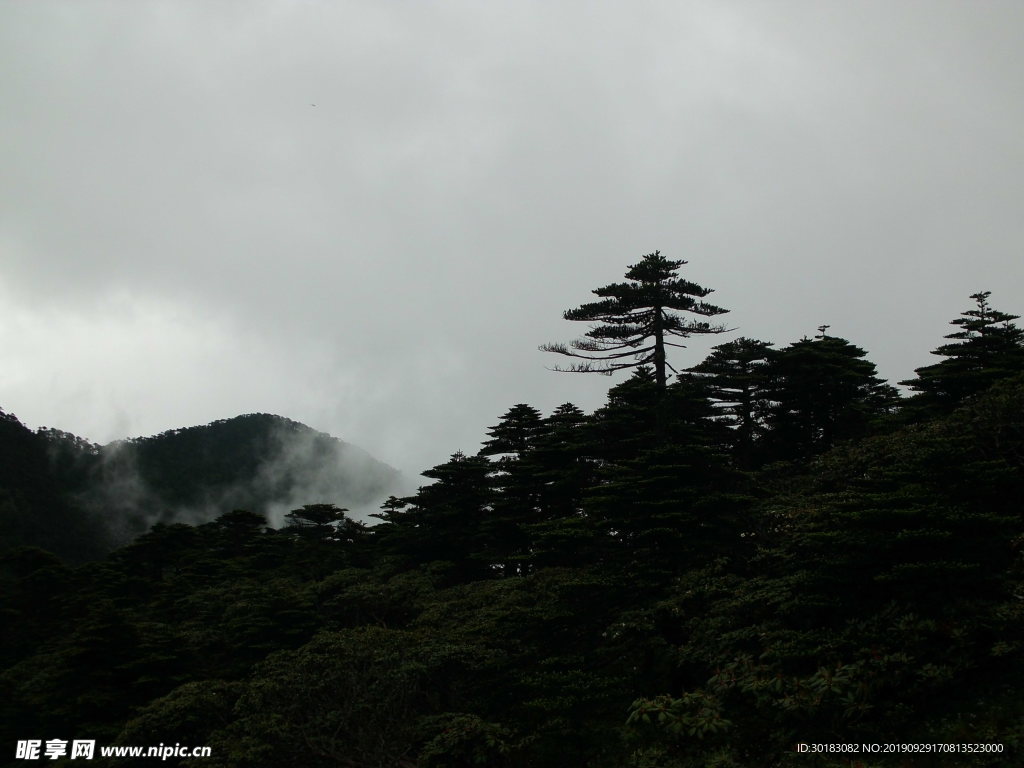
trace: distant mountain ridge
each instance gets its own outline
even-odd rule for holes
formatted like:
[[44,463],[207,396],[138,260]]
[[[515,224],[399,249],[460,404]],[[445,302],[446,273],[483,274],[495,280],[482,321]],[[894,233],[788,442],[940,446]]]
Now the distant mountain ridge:
[[[0,472],[0,545],[29,544],[41,546],[71,559],[87,558],[128,542],[157,523],[203,523],[234,509],[246,509],[266,516],[271,525],[280,525],[284,514],[306,503],[332,503],[351,510],[354,517],[364,517],[401,486],[401,473],[359,448],[285,417],[257,412],[203,425],[170,430],[154,436],[127,439],[100,446],[72,434],[54,429],[29,430],[12,416],[4,413],[0,431],[0,457],[18,455],[13,471]],[[92,533],[93,542],[82,541],[83,530]],[[77,531],[69,542],[60,530]]]

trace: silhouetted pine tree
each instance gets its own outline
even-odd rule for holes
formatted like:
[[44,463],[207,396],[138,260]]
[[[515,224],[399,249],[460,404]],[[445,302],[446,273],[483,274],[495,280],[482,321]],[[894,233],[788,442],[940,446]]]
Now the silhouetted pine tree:
[[677,270],[688,262],[667,260],[656,251],[630,267],[625,276],[629,282],[611,284],[592,291],[603,300],[586,304],[563,313],[566,320],[594,323],[584,337],[569,344],[545,344],[539,349],[587,361],[554,370],[610,374],[619,370],[651,365],[659,388],[667,385],[667,369],[675,370],[667,361],[666,346],[683,346],[668,339],[698,334],[721,333],[726,328],[714,326],[703,320],[685,319],[675,313],[683,312],[702,317],[715,316],[729,311],[699,300],[710,294],[712,290],[676,277]]
[[557,408],[543,421],[541,430],[530,453],[525,457],[529,469],[540,483],[540,504],[545,520],[576,516],[580,513],[583,491],[593,483],[596,466],[595,450],[587,442],[590,419],[573,403],[565,403]]
[[530,449],[541,430],[542,419],[538,410],[526,404],[517,404],[504,414],[498,424],[488,430],[491,439],[485,442],[479,454],[487,456],[502,454],[513,454],[519,458]]
[[931,353],[946,358],[932,365],[916,369],[917,378],[899,382],[918,393],[909,404],[911,413],[947,413],[970,397],[984,391],[1000,380],[1024,373],[1024,331],[1012,322],[1020,317],[992,309],[987,300],[991,292],[986,291],[971,296],[977,307],[962,313],[961,317],[950,322],[960,329],[946,336],[951,342],[938,347]]
[[771,354],[768,372],[771,380],[766,418],[768,429],[763,456],[768,459],[804,459],[821,452],[841,440],[855,438],[867,434],[872,421],[894,411],[899,401],[897,391],[877,376],[874,364],[865,359],[867,353],[847,340],[822,334],[814,339],[803,339]]
[[415,495],[402,500],[388,499],[384,512],[375,516],[391,524],[375,533],[384,551],[396,556],[411,566],[434,562],[445,564],[451,578],[458,583],[492,575],[497,546],[488,531],[494,500],[491,460],[484,456],[468,456],[458,451],[447,462],[421,473],[425,477],[437,480],[433,484],[422,486]]
[[560,405],[545,421],[532,449],[524,458],[524,470],[532,476],[538,487],[539,521],[530,527],[531,546],[530,561],[537,566],[573,564],[587,562],[595,535],[583,513],[583,499],[587,490],[597,482],[598,461],[591,419],[572,403]]
[[734,461],[739,468],[751,468],[754,463],[754,445],[764,432],[763,415],[768,403],[769,391],[769,358],[771,354],[771,343],[742,337],[733,341],[713,347],[712,353],[700,364],[686,370],[695,374],[716,406],[714,418],[732,429],[731,444]]
[[523,572],[532,546],[528,526],[541,520],[540,505],[541,481],[535,474],[527,459],[543,428],[540,412],[527,404],[516,404],[487,432],[491,437],[478,453],[482,456],[500,456],[492,465],[493,507],[483,526],[492,545],[492,554],[507,576]]

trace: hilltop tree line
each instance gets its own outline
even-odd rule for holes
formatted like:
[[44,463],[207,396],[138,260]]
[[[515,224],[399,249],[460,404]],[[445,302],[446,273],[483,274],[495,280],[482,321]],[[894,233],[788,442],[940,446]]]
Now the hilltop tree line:
[[[522,402],[507,409],[476,453],[459,453],[422,474],[430,481],[409,497],[387,499],[372,527],[323,502],[295,509],[279,531],[251,512],[235,510],[204,526],[161,525],[100,562],[73,568],[40,549],[15,549],[2,558],[0,605],[7,619],[0,649],[8,695],[0,703],[7,745],[24,738],[95,738],[102,743],[211,745],[210,766],[469,767],[802,768],[829,766],[1015,766],[1024,750],[1024,561],[1024,332],[978,292],[935,353],[937,361],[916,371],[906,398],[878,376],[864,349],[827,331],[782,346],[745,336],[723,342],[698,364],[672,367],[687,336],[725,332],[708,321],[726,310],[703,301],[711,291],[677,276],[682,265],[655,252],[628,269],[626,281],[595,290],[600,300],[566,312],[566,319],[590,324],[582,340],[542,347],[574,360],[565,371],[628,374],[593,414],[566,403],[547,415]],[[998,743],[1001,751],[946,755],[801,755],[796,743]]]
[[274,518],[307,498],[330,498],[363,508],[371,508],[399,485],[399,473],[359,449],[289,419],[268,414],[247,414],[197,427],[169,430],[154,436],[117,441],[101,446],[61,430],[43,427],[33,433],[12,415],[0,412],[0,550],[21,544],[39,546],[71,562],[98,560],[147,531],[154,523],[204,523],[228,510],[242,508]]

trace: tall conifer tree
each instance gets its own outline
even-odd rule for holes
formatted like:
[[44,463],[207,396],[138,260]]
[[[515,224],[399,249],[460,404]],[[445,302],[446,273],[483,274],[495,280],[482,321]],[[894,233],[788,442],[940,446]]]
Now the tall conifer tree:
[[927,411],[947,412],[958,406],[968,397],[979,394],[998,381],[1024,372],[1024,331],[1012,322],[1020,317],[993,309],[988,302],[989,291],[971,295],[977,306],[950,322],[959,329],[944,338],[952,340],[931,352],[946,359],[932,365],[916,369],[917,378],[900,383],[919,393],[912,403],[915,410],[922,408]]
[[754,444],[764,430],[763,413],[767,404],[769,384],[768,361],[772,352],[770,343],[742,337],[733,341],[714,347],[711,354],[700,364],[688,369],[707,390],[707,395],[716,404],[715,419],[732,428],[732,446],[734,462],[741,468],[749,468],[753,462]]
[[667,362],[666,347],[685,347],[668,339],[698,334],[721,333],[727,329],[704,320],[680,317],[678,311],[707,318],[729,311],[699,300],[713,291],[677,277],[677,271],[686,261],[670,261],[655,250],[630,267],[625,276],[629,282],[611,284],[592,291],[602,300],[585,304],[564,313],[564,319],[593,323],[586,336],[567,345],[556,343],[543,345],[539,349],[583,360],[555,370],[574,372],[594,372],[609,375],[615,371],[649,365],[653,366],[656,383],[661,389],[667,385],[667,370],[676,370]]
[[382,507],[382,512],[373,516],[392,524],[382,529],[378,535],[383,550],[409,563],[420,564],[432,562],[447,563],[449,575],[456,583],[490,576],[495,543],[489,536],[488,526],[494,501],[492,465],[486,456],[469,456],[457,451],[447,462],[420,474],[436,482],[421,487],[414,496],[401,499],[389,498]]
[[526,528],[540,519],[540,501],[541,481],[526,460],[543,429],[543,423],[539,410],[521,402],[509,409],[497,424],[488,431],[491,439],[485,442],[478,455],[500,457],[492,463],[491,481],[494,492],[493,507],[485,522],[484,526],[492,545],[492,554],[501,565],[506,576],[522,573],[530,550],[530,536]]
[[877,376],[875,365],[865,359],[867,352],[844,339],[825,335],[824,331],[814,339],[803,339],[771,354],[769,369],[771,383],[766,420],[769,430],[766,441],[770,445],[768,459],[807,458],[828,448],[840,440],[856,438],[865,435],[872,420],[893,411],[899,400],[897,391]]
[[573,517],[579,513],[583,490],[593,484],[596,465],[593,448],[587,445],[588,417],[577,407],[571,403],[565,403],[554,410],[552,414],[543,421],[543,430],[527,459],[528,466],[541,484],[541,506],[545,518]]

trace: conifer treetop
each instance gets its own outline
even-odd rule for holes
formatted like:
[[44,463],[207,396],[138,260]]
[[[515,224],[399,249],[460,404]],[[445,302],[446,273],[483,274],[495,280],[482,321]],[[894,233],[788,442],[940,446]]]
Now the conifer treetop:
[[1018,375],[1024,368],[1024,330],[1013,323],[1020,317],[994,309],[988,301],[991,292],[985,291],[971,295],[976,307],[965,311],[949,323],[959,329],[943,337],[949,340],[931,352],[945,360],[916,369],[917,378],[899,382],[916,392],[920,407],[934,407],[940,412],[954,408],[970,396],[977,395],[1001,379]]
[[[658,386],[665,387],[667,379],[666,369],[676,370],[666,361],[665,346],[686,347],[668,338],[686,338],[693,334],[722,333],[726,327],[700,319],[725,313],[729,310],[701,301],[713,291],[676,276],[678,269],[688,262],[681,260],[669,260],[656,251],[644,256],[640,262],[630,266],[624,277],[630,282],[614,283],[591,291],[602,300],[565,311],[565,320],[594,323],[584,337],[567,344],[556,343],[543,345],[539,349],[583,360],[565,367],[554,367],[557,371],[611,374],[620,370],[652,364]],[[681,317],[677,312],[685,312],[698,318]]]

